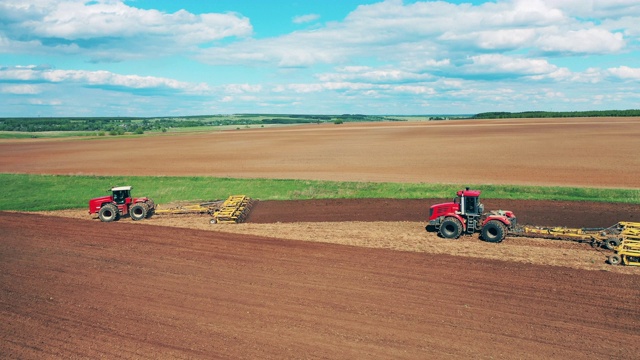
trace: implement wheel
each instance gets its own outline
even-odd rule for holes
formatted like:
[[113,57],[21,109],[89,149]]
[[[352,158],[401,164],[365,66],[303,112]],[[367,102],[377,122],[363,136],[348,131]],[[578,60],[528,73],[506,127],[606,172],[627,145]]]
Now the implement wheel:
[[119,212],[117,207],[115,205],[111,204],[105,204],[100,210],[98,214],[99,219],[103,222],[111,222],[117,220],[119,216]]
[[484,240],[488,242],[494,243],[498,243],[503,241],[506,235],[507,231],[505,225],[501,222],[497,220],[491,220],[482,228],[481,235]]
[[614,250],[616,247],[620,245],[620,239],[613,237],[607,239],[604,244],[606,248],[610,250]]
[[130,208],[130,215],[131,219],[135,221],[139,220],[144,219],[147,215],[148,208],[146,204],[142,203],[137,203]]
[[614,255],[609,256],[608,260],[609,264],[614,265],[618,265],[620,264],[622,260],[620,255],[616,254]]
[[441,224],[439,230],[440,235],[444,238],[451,239],[455,239],[459,238],[462,232],[463,228],[461,223],[458,219],[451,217],[447,217]]

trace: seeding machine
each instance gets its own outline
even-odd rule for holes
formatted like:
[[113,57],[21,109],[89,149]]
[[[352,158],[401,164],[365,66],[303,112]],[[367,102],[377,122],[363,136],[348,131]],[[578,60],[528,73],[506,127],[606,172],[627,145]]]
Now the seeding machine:
[[602,247],[616,252],[608,258],[608,262],[613,265],[621,264],[625,265],[640,266],[640,222],[621,222],[606,228],[585,228],[545,227],[517,224],[516,216],[512,211],[500,210],[495,210],[485,213],[483,204],[480,203],[480,191],[467,188],[457,192],[457,197],[451,202],[432,205],[429,212],[429,223],[426,227],[427,231],[437,231],[439,235],[445,238],[456,239],[463,234],[471,234],[479,231],[481,239],[495,243],[502,242],[507,235],[516,236],[588,242],[593,246]]

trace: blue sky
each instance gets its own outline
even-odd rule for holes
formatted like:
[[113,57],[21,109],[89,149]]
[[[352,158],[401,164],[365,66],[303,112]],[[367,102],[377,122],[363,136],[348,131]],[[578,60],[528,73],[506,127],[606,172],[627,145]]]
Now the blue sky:
[[640,2],[633,0],[376,1],[368,0],[182,0],[0,0],[0,117],[67,116],[168,116],[241,113],[370,114],[466,114],[490,111],[640,109]]

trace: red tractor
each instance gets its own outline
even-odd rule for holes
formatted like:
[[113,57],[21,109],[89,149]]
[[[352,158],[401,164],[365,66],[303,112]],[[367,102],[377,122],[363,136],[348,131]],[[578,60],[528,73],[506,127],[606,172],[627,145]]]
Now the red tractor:
[[452,202],[437,204],[430,207],[429,218],[429,225],[426,226],[427,231],[436,230],[441,237],[452,239],[458,239],[462,233],[470,234],[480,231],[482,239],[488,242],[498,243],[504,240],[508,232],[516,227],[516,218],[512,211],[495,210],[485,214],[483,204],[481,204],[479,199],[481,191],[466,189],[457,192],[457,198],[454,198]]
[[110,222],[118,220],[121,216],[129,214],[132,220],[140,220],[152,216],[155,210],[155,205],[153,201],[147,197],[135,198],[131,198],[131,186],[123,186],[119,187],[114,187],[109,191],[113,194],[89,200],[89,214],[93,214],[97,213],[101,221],[106,222]]

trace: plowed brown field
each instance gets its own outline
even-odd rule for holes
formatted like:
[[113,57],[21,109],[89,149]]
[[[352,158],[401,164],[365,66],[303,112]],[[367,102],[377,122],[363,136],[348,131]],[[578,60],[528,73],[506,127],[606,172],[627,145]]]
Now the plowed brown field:
[[568,119],[538,119],[475,121],[415,122],[352,124],[331,124],[216,132],[193,135],[175,135],[143,137],[136,139],[103,138],[98,141],[68,140],[0,140],[0,171],[5,172],[63,174],[132,175],[202,175],[230,177],[445,183],[474,184],[519,184],[638,188],[640,176],[640,124],[640,118],[574,118]]
[[1,358],[140,358],[144,359],[171,358],[321,358],[342,359],[365,358],[411,359],[435,358],[522,359],[600,359],[605,358],[636,359],[640,348],[638,276],[539,265],[299,241],[158,226],[140,226],[130,221],[111,223],[23,214],[0,213],[0,280]]
[[[424,230],[428,206],[439,199],[418,200],[327,200],[304,202],[258,202],[245,225],[210,225],[206,216],[158,216],[136,223],[127,218],[109,225],[91,218],[85,210],[38,214],[0,213],[0,358],[31,359],[54,358],[248,358],[335,358],[442,359],[463,357],[485,359],[636,359],[640,350],[640,276],[634,268],[605,265],[606,251],[578,243],[510,237],[501,244],[488,244],[469,236],[450,242]],[[195,135],[146,137],[134,139],[0,141],[0,172],[126,175],[193,175],[413,182],[484,183],[638,187],[640,158],[632,156],[640,146],[640,120],[621,118],[467,122],[322,125],[272,129],[256,129]],[[607,227],[620,220],[640,221],[640,205],[484,200],[487,209],[513,209],[522,224]]]

